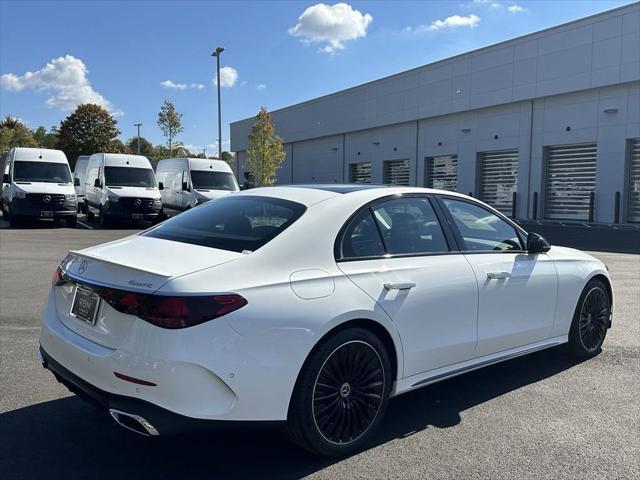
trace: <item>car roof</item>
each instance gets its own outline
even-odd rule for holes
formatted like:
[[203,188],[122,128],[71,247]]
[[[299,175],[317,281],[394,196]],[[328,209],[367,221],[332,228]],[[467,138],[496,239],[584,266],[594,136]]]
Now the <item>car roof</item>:
[[372,184],[294,184],[286,186],[293,188],[302,188],[322,190],[331,192],[344,194],[362,190],[376,189],[381,188],[388,188],[388,185]]

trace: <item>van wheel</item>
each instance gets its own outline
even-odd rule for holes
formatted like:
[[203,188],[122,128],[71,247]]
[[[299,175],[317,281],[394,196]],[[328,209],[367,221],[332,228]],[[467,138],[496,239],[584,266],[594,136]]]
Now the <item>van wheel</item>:
[[69,228],[76,228],[77,224],[77,216],[74,216],[66,219],[66,223]]
[[112,222],[104,213],[100,207],[99,219],[100,223],[100,225],[103,227],[107,228],[111,226]]
[[19,217],[15,215],[11,215],[10,213],[8,220],[11,227],[17,227],[22,225],[22,219]]
[[88,209],[88,207],[87,206],[86,211],[87,220],[92,222],[95,221],[95,216],[93,212]]
[[351,454],[365,447],[380,424],[386,409],[392,384],[390,359],[383,344],[371,331],[360,328],[350,328],[339,332],[324,341],[314,349],[302,368],[291,399],[285,432],[293,442],[316,454],[327,456],[341,456]]

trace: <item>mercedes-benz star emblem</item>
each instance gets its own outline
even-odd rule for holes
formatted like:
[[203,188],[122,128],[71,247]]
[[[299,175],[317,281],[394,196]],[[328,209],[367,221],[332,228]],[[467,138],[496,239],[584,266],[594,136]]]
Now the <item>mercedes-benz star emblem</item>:
[[88,264],[87,260],[82,260],[78,269],[78,272],[81,274],[85,272],[87,268]]
[[49,195],[44,195],[42,198],[43,203],[50,203],[51,199],[51,196]]
[[134,204],[136,206],[140,206],[142,203],[141,199],[135,199]]

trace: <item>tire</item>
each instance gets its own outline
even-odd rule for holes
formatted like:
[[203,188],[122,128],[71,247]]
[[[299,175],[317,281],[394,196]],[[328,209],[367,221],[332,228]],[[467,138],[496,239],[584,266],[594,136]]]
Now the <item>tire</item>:
[[8,220],[11,227],[18,227],[22,225],[23,223],[21,218],[15,215],[10,214]]
[[587,283],[580,296],[572,321],[569,334],[569,341],[565,348],[568,353],[581,358],[590,358],[600,353],[608,329],[610,325],[611,299],[606,286],[602,280],[593,279]]
[[299,375],[290,403],[285,433],[294,443],[315,454],[333,457],[348,455],[358,451],[365,447],[380,424],[386,410],[392,383],[391,365],[387,351],[378,337],[368,330],[361,328],[349,328],[339,332],[323,341],[310,354]]
[[111,227],[112,223],[111,219],[109,218],[104,214],[102,209],[100,209],[99,218],[100,225],[104,228],[108,228]]
[[69,228],[76,228],[77,224],[77,216],[74,216],[66,219],[66,223]]
[[95,214],[88,209],[88,207],[85,207],[86,211],[87,221],[91,221],[91,222],[95,221]]

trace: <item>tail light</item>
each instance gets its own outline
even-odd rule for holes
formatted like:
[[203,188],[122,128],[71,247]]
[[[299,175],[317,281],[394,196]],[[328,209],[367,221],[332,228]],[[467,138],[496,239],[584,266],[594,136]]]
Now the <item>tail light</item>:
[[247,304],[247,299],[237,294],[226,294],[206,296],[167,296],[137,293],[107,288],[101,288],[97,291],[107,303],[116,310],[122,313],[135,315],[151,324],[168,329],[176,329],[190,327],[214,319],[239,309]]
[[54,286],[58,286],[62,285],[67,282],[66,281],[62,270],[60,266],[58,266],[54,272],[52,279],[52,285]]

